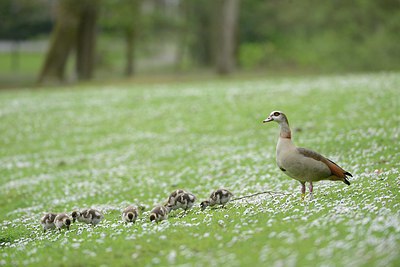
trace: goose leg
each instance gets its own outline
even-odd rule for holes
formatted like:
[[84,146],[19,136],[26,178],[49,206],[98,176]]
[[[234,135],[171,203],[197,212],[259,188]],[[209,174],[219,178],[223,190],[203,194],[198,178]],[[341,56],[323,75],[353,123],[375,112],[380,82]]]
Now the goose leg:
[[300,182],[301,184],[301,200],[304,200],[306,188],[305,186],[305,182]]
[[311,181],[309,184],[310,199],[311,200],[313,200],[313,184]]

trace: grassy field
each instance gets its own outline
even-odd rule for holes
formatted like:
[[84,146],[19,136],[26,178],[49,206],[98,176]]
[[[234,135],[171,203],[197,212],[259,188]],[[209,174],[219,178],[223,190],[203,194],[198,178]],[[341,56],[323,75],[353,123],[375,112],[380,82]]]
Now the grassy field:
[[[0,90],[0,228],[0,265],[59,266],[165,266],[169,265],[208,266],[400,266],[400,164],[400,73],[380,73],[360,75],[240,80],[220,80],[196,82],[141,85],[130,84],[70,87],[49,89]],[[272,110],[282,110],[288,115],[296,145],[314,149],[334,160],[354,175],[349,187],[343,183],[321,182],[314,185],[314,200],[300,201],[299,183],[285,176],[275,164],[275,149],[278,133],[278,125],[261,123]],[[198,203],[218,187],[229,188],[237,197],[267,190],[277,191],[286,194],[263,195],[229,203],[226,208],[202,211],[197,206],[187,215],[182,217],[175,211],[168,220],[158,224],[150,223],[148,217],[151,207],[164,201],[174,189],[183,188],[197,195]],[[43,233],[39,221],[44,212],[65,212],[88,207],[98,208],[105,213],[105,220],[96,227],[75,223],[69,231]],[[134,225],[125,225],[120,220],[121,210],[129,204],[143,205],[148,208]]]

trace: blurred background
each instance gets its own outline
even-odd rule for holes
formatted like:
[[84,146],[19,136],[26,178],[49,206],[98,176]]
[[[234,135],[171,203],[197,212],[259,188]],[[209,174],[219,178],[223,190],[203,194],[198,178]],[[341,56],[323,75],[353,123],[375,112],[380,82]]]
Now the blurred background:
[[242,74],[271,75],[285,74],[366,72],[400,70],[400,2],[396,0],[296,0],[89,0],[0,0],[0,88],[49,84],[71,83],[90,80],[98,81],[124,79],[135,81],[183,77]]

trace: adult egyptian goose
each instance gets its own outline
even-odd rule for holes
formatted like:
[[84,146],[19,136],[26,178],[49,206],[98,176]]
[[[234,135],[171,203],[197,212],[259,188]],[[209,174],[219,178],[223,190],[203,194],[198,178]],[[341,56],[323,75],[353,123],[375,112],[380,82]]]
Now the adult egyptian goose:
[[223,208],[228,201],[229,203],[229,201],[233,195],[229,190],[225,189],[218,189],[211,193],[210,197],[206,200],[202,201],[200,204],[201,209],[203,210],[209,206],[221,205]]
[[273,111],[263,123],[274,121],[278,123],[280,127],[280,134],[276,148],[276,161],[279,168],[288,176],[297,180],[301,183],[301,189],[302,199],[304,199],[306,189],[305,188],[305,183],[309,181],[310,200],[313,196],[313,182],[324,180],[341,181],[350,186],[347,176],[353,177],[350,173],[346,171],[332,161],[316,152],[305,148],[299,148],[295,146],[291,139],[291,132],[287,118],[285,114],[279,111]]

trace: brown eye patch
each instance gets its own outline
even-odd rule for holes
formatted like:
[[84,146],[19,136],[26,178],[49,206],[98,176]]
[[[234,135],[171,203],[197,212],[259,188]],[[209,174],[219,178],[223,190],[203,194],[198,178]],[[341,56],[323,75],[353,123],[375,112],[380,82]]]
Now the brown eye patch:
[[281,114],[278,112],[274,112],[273,116],[274,115],[275,116],[279,116]]

